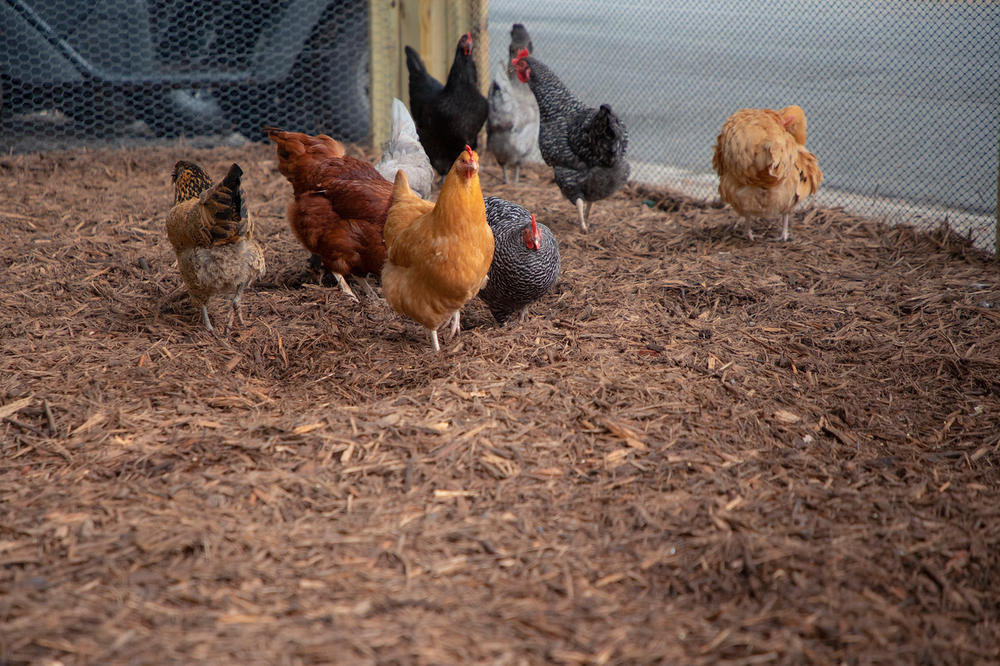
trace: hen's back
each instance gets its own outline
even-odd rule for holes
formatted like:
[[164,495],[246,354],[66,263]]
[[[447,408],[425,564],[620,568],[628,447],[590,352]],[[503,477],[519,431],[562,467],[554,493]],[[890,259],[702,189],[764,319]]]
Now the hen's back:
[[797,151],[797,144],[792,136],[786,131],[781,117],[777,112],[767,109],[744,109],[735,113],[725,122],[716,142],[712,165],[721,178],[726,178],[747,186],[772,187],[791,175]]

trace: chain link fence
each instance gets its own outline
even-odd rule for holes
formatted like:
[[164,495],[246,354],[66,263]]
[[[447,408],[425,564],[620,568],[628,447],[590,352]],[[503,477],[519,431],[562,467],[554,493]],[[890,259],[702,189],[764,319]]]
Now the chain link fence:
[[349,141],[367,141],[370,125],[368,57],[368,0],[329,1],[303,0],[106,0],[94,3],[71,0],[0,0],[0,82],[2,97],[0,144],[5,151],[38,150],[90,143],[96,145],[126,141],[133,144],[185,135],[202,135],[206,143],[226,141],[233,132],[254,140],[264,138],[261,128],[265,123],[306,132],[324,131]]
[[551,4],[524,0],[490,0],[491,65],[506,57],[511,23],[524,23],[534,41],[534,55],[551,67],[582,100],[591,105],[608,103],[622,115],[630,131],[629,154],[633,179],[664,184],[701,199],[717,197],[717,181],[711,167],[712,145],[725,119],[739,108],[779,108],[794,103],[804,108],[809,124],[808,147],[816,154],[825,177],[816,201],[821,205],[840,206],[868,216],[930,228],[946,220],[955,232],[970,238],[981,248],[996,252],[1000,86],[1000,2],[980,0],[887,0],[879,3],[844,0],[801,0],[775,3],[756,0],[637,0],[609,3],[598,0],[564,0]]
[[[930,229],[943,221],[984,249],[996,251],[1000,82],[1000,3],[990,0],[891,0],[875,3],[840,0],[796,0],[779,3],[733,0],[632,0],[628,2],[493,0],[489,3],[490,65],[494,70],[506,56],[511,23],[524,22],[534,41],[535,55],[550,66],[582,100],[591,104],[606,102],[623,115],[630,131],[629,155],[634,180],[665,184],[697,197],[715,198],[716,181],[710,165],[713,142],[726,117],[738,108],[802,105],[809,120],[809,147],[817,154],[825,178],[817,202]],[[0,147],[4,152],[60,149],[71,145],[148,144],[184,135],[206,145],[260,138],[266,123],[362,143],[372,137],[369,30],[370,0],[108,0],[94,4],[68,0],[0,0]],[[475,26],[454,26],[440,49],[452,54],[458,34]],[[413,20],[418,2],[402,2],[402,20]]]

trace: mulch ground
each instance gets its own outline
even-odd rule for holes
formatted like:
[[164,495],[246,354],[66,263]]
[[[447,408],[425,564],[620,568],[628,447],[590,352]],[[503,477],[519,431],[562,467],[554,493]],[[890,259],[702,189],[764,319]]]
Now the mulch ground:
[[[13,155],[0,158],[0,340],[0,664],[305,664],[309,663],[564,664],[986,664],[1000,657],[1000,269],[946,231],[924,234],[831,210],[811,209],[796,214],[791,243],[745,240],[730,209],[635,185],[594,207],[591,233],[583,235],[544,166],[529,168],[520,186],[500,184],[496,165],[484,164],[483,189],[526,205],[558,235],[564,264],[560,283],[521,320],[499,328],[479,301],[465,308],[462,334],[431,353],[425,332],[374,298],[353,305],[334,287],[317,285],[282,216],[291,189],[277,171],[271,146],[207,149],[176,147]],[[248,327],[211,335],[183,292],[164,230],[172,164],[178,158],[197,160],[218,176],[238,160],[267,253],[268,274],[243,300]],[[225,302],[211,305],[215,322],[225,322]]]

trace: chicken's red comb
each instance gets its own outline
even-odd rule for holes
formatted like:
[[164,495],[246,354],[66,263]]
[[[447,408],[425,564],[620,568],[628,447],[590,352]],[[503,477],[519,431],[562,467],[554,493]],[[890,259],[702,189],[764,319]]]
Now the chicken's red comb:
[[530,54],[527,49],[522,48],[518,52],[512,62],[515,63],[523,58],[528,57]]
[[468,154],[471,159],[473,156],[473,152],[470,146],[466,144],[465,149],[465,150]]
[[531,219],[532,231],[533,235],[537,235],[538,233],[537,225],[536,223],[535,214],[531,213]]

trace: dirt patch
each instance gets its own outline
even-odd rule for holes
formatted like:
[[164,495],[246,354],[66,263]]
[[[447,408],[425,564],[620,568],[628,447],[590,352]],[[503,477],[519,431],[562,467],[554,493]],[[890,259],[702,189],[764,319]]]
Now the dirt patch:
[[[997,265],[946,233],[922,235],[832,210],[812,209],[795,215],[792,243],[744,240],[731,210],[636,186],[594,206],[591,234],[578,233],[574,213],[542,167],[528,169],[521,187],[501,186],[496,165],[484,166],[484,190],[529,206],[559,237],[564,269],[558,286],[521,321],[498,329],[481,302],[465,309],[462,334],[433,355],[422,329],[373,300],[354,306],[335,288],[316,285],[282,215],[291,189],[276,171],[272,147],[255,145],[211,150],[178,147],[8,156],[0,160],[1,217],[0,370],[0,663],[493,663],[996,663],[1000,630],[1000,278]],[[172,163],[183,156],[219,173],[238,160],[267,253],[268,275],[243,301],[249,327],[212,336],[182,292],[163,226]],[[215,321],[224,321],[224,303],[213,303]]]

